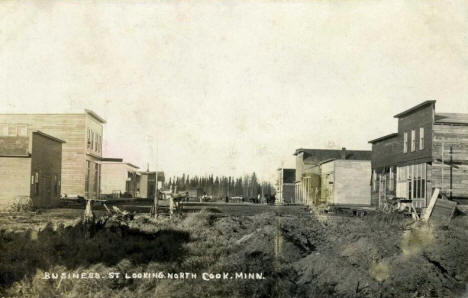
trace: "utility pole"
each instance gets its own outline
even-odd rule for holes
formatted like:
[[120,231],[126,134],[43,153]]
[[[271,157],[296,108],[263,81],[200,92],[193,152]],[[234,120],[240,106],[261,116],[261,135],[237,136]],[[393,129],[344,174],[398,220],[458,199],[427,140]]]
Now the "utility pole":
[[[158,159],[158,152],[157,141],[156,144],[156,150],[154,158],[155,158],[155,163],[154,168],[155,168],[154,172],[155,176],[154,195],[153,205],[150,210],[150,215],[153,215],[155,219],[156,218],[158,217],[158,201],[159,197],[158,180],[158,173],[157,169]],[[153,153],[153,140],[152,136],[148,136],[148,138],[150,146],[151,156]],[[149,163],[147,163],[148,184],[148,188],[150,185],[150,177],[151,175],[149,169]]]
[[464,163],[461,161],[454,161],[453,158],[453,144],[450,145],[450,147],[449,151],[450,157],[448,161],[446,162],[445,160],[444,143],[442,143],[442,157],[441,159],[437,159],[437,161],[441,162],[441,166],[442,178],[441,185],[440,190],[441,188],[441,193],[445,193],[443,192],[444,188],[443,186],[444,180],[444,167],[446,163],[449,167],[449,188],[448,190],[449,198],[452,199],[453,193],[453,168],[454,168],[458,169],[460,164],[461,165]]
[[157,218],[158,218],[158,207],[159,199],[158,180],[158,173],[157,169],[158,157],[158,145],[156,142],[156,149],[155,168],[155,188],[154,195],[155,193],[154,200],[154,217]]
[[452,187],[453,185],[452,180],[453,164],[453,146],[450,146],[450,199],[452,199]]
[[442,154],[441,158],[442,156],[441,171],[441,193],[443,193],[444,187],[443,182],[444,184],[444,167],[445,163],[444,158],[444,149],[445,145],[443,141],[442,143]]
[[157,218],[158,216],[158,195],[159,197],[158,188],[158,172],[155,168],[155,189],[154,194],[155,192],[154,199],[154,217]]

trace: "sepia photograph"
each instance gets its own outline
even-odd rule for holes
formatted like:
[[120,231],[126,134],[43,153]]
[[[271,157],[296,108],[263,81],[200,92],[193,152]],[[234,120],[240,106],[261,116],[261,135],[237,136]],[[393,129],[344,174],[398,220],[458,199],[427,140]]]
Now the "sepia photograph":
[[0,0],[0,297],[139,297],[176,298],[194,297],[321,298],[334,297],[357,298],[468,298],[468,2],[463,0],[436,1],[432,0],[197,0]]

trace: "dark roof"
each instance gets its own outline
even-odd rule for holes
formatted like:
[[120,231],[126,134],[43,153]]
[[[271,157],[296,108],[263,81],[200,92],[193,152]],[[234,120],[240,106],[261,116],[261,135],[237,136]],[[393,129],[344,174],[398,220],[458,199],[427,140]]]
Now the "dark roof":
[[97,120],[102,123],[106,123],[106,121],[101,117],[91,110],[87,109],[85,109],[85,112]]
[[[294,155],[297,155],[303,152],[306,155],[311,156],[318,160],[322,161],[330,159],[341,159],[341,155],[343,150],[329,149],[306,149],[300,148],[295,151]],[[346,159],[355,160],[371,160],[371,150],[346,150]]]
[[468,114],[464,113],[436,113],[435,118],[435,123],[443,124],[444,123],[451,124],[468,125]]
[[101,161],[104,162],[111,162],[125,164],[134,168],[139,169],[139,167],[131,163],[125,162],[124,163],[122,158],[101,158]]
[[0,157],[5,158],[27,158],[31,157],[31,154],[27,153],[29,154],[18,154],[14,155],[0,154]]
[[293,168],[279,168],[277,169],[278,171],[283,170],[287,170],[294,171],[297,169]]
[[35,134],[37,134],[52,140],[60,143],[65,143],[65,141],[56,137],[50,135],[38,130],[32,132]]
[[123,162],[123,159],[121,158],[103,158],[105,157],[101,158],[101,161],[105,161],[116,162]]
[[161,173],[164,177],[164,171],[137,171],[141,174],[147,174],[145,175],[155,174],[156,172],[158,173],[158,177]]
[[136,169],[139,169],[139,167],[131,163],[126,163],[127,165],[132,167]]
[[400,113],[395,115],[394,118],[399,118],[411,113],[417,110],[427,106],[428,105],[432,105],[436,103],[436,101],[434,100],[427,100],[429,101],[425,101],[420,104],[417,105],[411,108]]
[[393,133],[386,135],[372,140],[367,143],[371,143],[371,144],[375,143],[391,138],[398,136],[398,133]]

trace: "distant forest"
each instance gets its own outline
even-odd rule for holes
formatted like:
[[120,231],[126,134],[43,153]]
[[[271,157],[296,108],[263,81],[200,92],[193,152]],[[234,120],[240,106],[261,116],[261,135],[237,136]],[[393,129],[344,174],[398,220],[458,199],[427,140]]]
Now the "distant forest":
[[216,197],[235,196],[242,196],[245,198],[255,198],[259,195],[273,195],[275,191],[270,182],[259,182],[254,171],[251,175],[246,175],[242,177],[230,177],[222,176],[220,177],[211,175],[205,176],[192,176],[186,175],[171,177],[167,180],[164,187],[169,189],[173,187],[177,186],[177,191],[183,191],[191,189],[199,189],[207,195]]

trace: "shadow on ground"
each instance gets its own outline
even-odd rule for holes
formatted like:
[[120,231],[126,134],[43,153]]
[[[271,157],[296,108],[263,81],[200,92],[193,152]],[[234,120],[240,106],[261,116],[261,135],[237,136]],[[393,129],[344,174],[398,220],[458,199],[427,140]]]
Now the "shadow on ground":
[[47,270],[52,264],[64,266],[71,271],[79,267],[87,267],[93,264],[101,263],[111,267],[125,258],[135,265],[148,263],[152,261],[165,262],[174,262],[183,258],[186,253],[183,245],[190,240],[189,232],[170,229],[163,229],[143,232],[139,230],[123,226],[108,226],[102,223],[93,226],[92,236],[89,231],[81,222],[73,226],[64,227],[60,225],[54,229],[51,224],[39,232],[31,231],[19,233],[0,231],[0,290],[7,288],[17,281],[29,276],[33,276],[38,269]]

